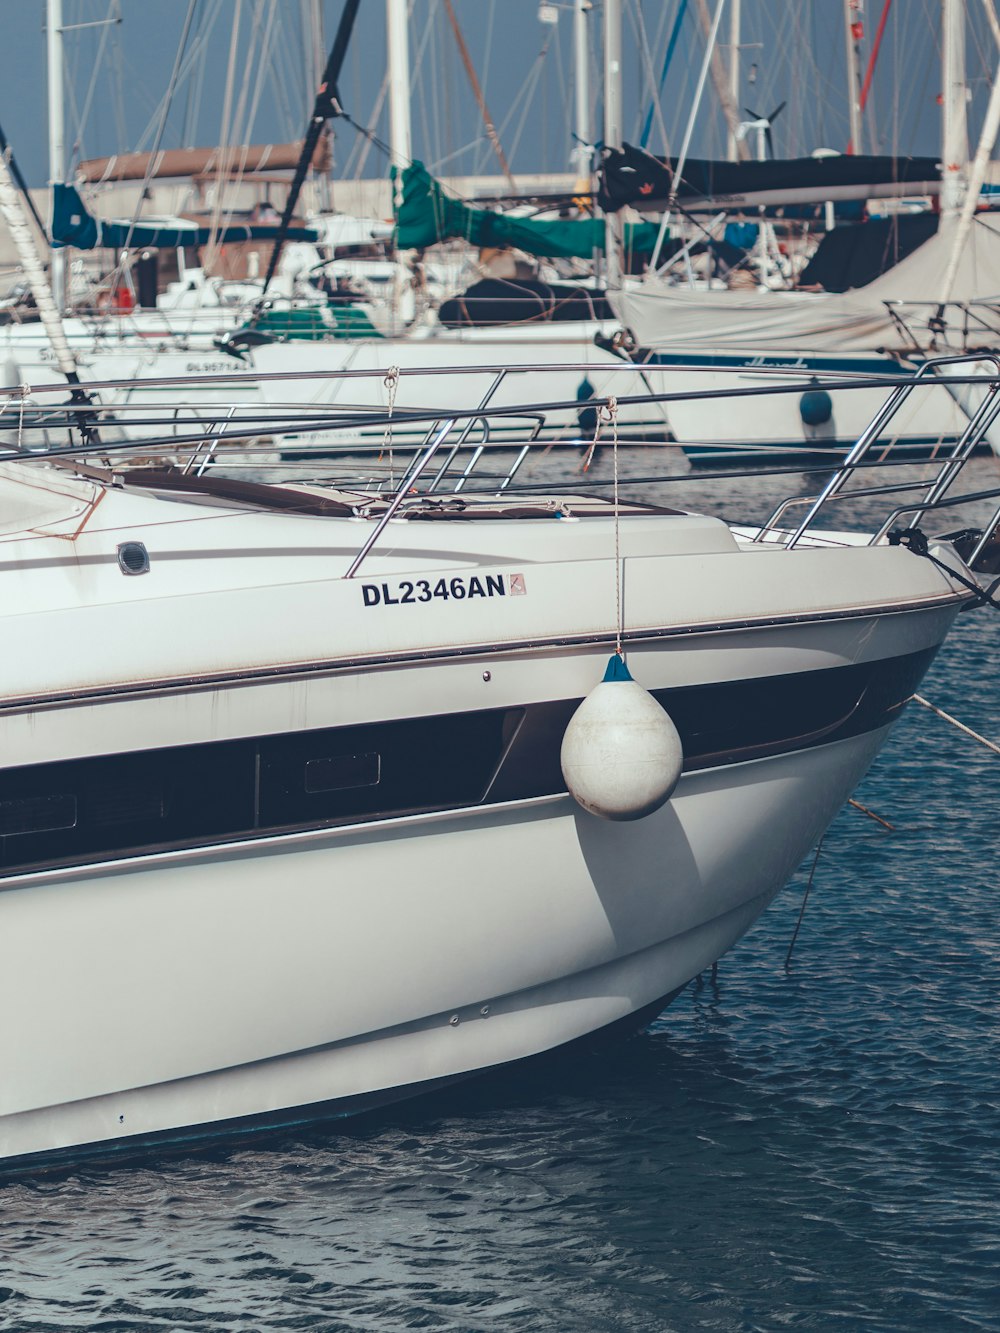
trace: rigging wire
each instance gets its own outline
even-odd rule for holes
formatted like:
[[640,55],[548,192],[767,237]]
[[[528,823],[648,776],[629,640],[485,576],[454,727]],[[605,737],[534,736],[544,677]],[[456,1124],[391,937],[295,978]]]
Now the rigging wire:
[[[483,93],[485,97],[491,67],[492,48],[495,14],[495,0],[490,0],[484,46],[483,60],[481,65]],[[481,155],[477,155],[474,160],[473,169],[474,174],[484,174],[484,165],[489,153],[484,147],[481,151]]]
[[687,6],[688,0],[680,0],[668,42],[658,82],[654,79],[650,59],[649,49],[640,7],[638,11],[638,19],[641,29],[639,48],[643,58],[649,90],[650,104],[639,137],[639,146],[645,149],[648,145],[655,111],[662,137],[665,154],[669,156],[669,138],[662,113],[661,100],[666,79],[675,51]]
[[812,866],[810,871],[799,914],[784,962],[784,967],[786,972],[790,970],[791,958],[801,927],[809,897],[812,889],[816,870],[826,834],[824,834],[817,844]]
[[[181,130],[181,146],[193,146],[195,142],[197,116],[204,76],[204,61],[197,71],[197,77],[188,80],[188,93]],[[200,29],[203,24],[206,11],[200,8],[197,13],[197,23],[192,42],[193,47],[202,43],[203,39]]]
[[[221,7],[225,0],[215,0],[215,10],[203,32],[189,39],[189,49],[181,65],[177,81],[178,88],[186,83],[192,70],[203,69],[207,61],[208,43],[213,25]],[[144,151],[151,138],[156,135],[169,109],[168,101],[165,95],[159,101],[144,130],[132,146],[133,151]],[[134,77],[140,81],[143,76],[140,71],[136,71]]]
[[[391,150],[375,133],[375,127],[379,122],[388,92],[390,80],[388,71],[384,76],[366,127],[362,127],[354,122],[346,113],[344,117],[363,136],[357,141],[345,167],[345,176],[350,177],[352,173],[356,179],[362,175],[370,149],[373,145],[383,151],[391,158]],[[358,151],[358,161],[354,163],[354,153]]]
[[[278,43],[267,68],[268,81],[272,91],[279,119],[280,137],[289,142],[295,141],[299,137],[303,116],[308,114],[312,107],[305,105],[314,89],[306,87],[302,102],[293,108],[288,91],[298,89],[302,81],[302,75],[293,54],[293,44],[287,40]],[[279,13],[283,7],[279,5]]]
[[112,47],[115,78],[112,81],[113,104],[117,130],[117,139],[120,151],[125,151],[128,140],[126,125],[124,87],[124,47],[120,29],[116,28],[113,35]]
[[77,113],[71,84],[69,92],[74,111],[76,126],[71,152],[71,168],[83,158],[82,148],[84,128],[89,118],[90,110],[100,77],[105,73],[105,51],[114,25],[122,22],[120,0],[109,0],[108,12],[102,30],[96,55],[93,61],[90,80],[81,109]]
[[270,66],[270,54],[278,5],[272,1],[266,26],[262,35],[258,60],[258,75],[254,83],[254,93],[247,115],[247,121],[244,133],[244,140],[247,145],[252,142],[262,92],[264,85],[263,70]]
[[507,115],[499,128],[501,133],[505,133],[506,129],[518,108],[518,104],[524,99],[520,120],[511,144],[511,156],[515,157],[524,129],[526,120],[532,104],[537,86],[552,39],[551,31],[545,38],[529,72],[512,102]]
[[189,0],[188,8],[166,93],[163,100],[164,108],[155,142],[150,154],[121,255],[115,270],[116,277],[125,266],[127,261],[126,256],[131,245],[132,235],[140,214],[155,168],[156,156],[159,151],[170,110],[196,6],[198,0]]
[[[436,142],[440,144],[439,136],[432,132],[432,126],[440,123],[438,100],[438,94],[441,84],[441,78],[438,67],[438,54],[441,44],[436,40],[429,43],[425,40],[421,56],[426,55],[428,65],[427,78],[421,78],[422,87],[430,83],[430,98],[424,93],[420,99],[420,108],[424,134],[424,140],[430,156],[431,145]],[[428,19],[426,34],[428,40],[437,23],[438,0],[432,0],[432,7]],[[416,70],[411,83],[411,88],[416,86]],[[423,64],[422,57],[417,63],[417,69]],[[431,119],[428,121],[428,106],[429,102]]]
[[342,112],[339,118],[343,120],[355,130],[366,142],[367,146],[374,147],[385,156],[388,161],[392,159],[392,150],[389,144],[380,139],[374,132],[354,120],[349,113]]
[[[247,55],[247,74],[241,89],[240,98],[234,118],[233,141],[239,138],[242,151],[237,158],[238,165],[234,176],[230,179],[227,161],[224,157],[217,187],[219,200],[227,196],[230,202],[223,212],[223,226],[228,227],[236,210],[238,196],[237,192],[246,174],[247,152],[251,142],[261,93],[264,84],[263,71],[269,63],[269,55],[277,8],[276,0],[270,0],[266,25],[261,36],[262,13],[266,0],[256,0]],[[254,91],[249,110],[246,105],[248,92],[252,86]],[[253,67],[255,60],[257,65],[256,78]]]
[[[230,35],[230,45],[220,133],[220,147],[223,153],[220,165],[224,167],[231,135],[232,103],[242,10],[242,0],[235,0],[233,23]],[[222,189],[217,190],[209,225],[209,239],[203,250],[202,265],[206,272],[214,266],[219,248],[217,237],[221,221],[222,205]]]
[[[411,55],[411,67],[410,78],[411,98],[421,79],[429,46],[431,53],[429,64],[433,64],[435,56],[435,48],[431,41],[437,9],[438,0],[430,0],[426,23],[415,53]],[[427,122],[427,103],[425,95],[421,95],[419,103],[425,143],[430,145],[431,139]],[[432,87],[437,82],[431,74]]]
[[[873,76],[876,66],[888,16],[891,8],[892,0],[884,0],[883,7],[873,41],[868,63],[859,96],[859,110],[863,113],[867,105]],[[867,128],[870,141],[874,147],[879,141],[872,107],[869,112]]]
[[[558,40],[554,44],[555,61],[557,85],[557,108],[564,109],[573,106],[574,88],[569,84],[564,63],[562,45]],[[560,170],[562,169],[564,155],[561,144],[560,157]],[[567,137],[570,148],[575,141],[571,134]],[[546,147],[548,140],[548,136],[546,136]]]

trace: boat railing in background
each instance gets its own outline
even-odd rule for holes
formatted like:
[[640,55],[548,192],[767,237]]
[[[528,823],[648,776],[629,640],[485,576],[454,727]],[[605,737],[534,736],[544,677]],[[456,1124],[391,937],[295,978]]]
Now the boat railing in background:
[[[520,364],[261,373],[243,368],[220,374],[97,381],[80,386],[85,401],[69,401],[65,383],[0,388],[0,437],[12,441],[0,457],[9,461],[75,460],[103,465],[113,475],[165,465],[193,479],[221,469],[263,469],[287,482],[346,487],[358,494],[359,514],[376,522],[348,573],[351,578],[392,519],[441,491],[463,492],[463,499],[525,491],[599,494],[607,479],[586,472],[595,448],[623,447],[615,428],[624,405],[724,399],[738,407],[743,400],[802,392],[770,366],[737,387],[650,393],[643,365],[600,365],[602,392],[583,398],[511,402],[511,382],[525,385],[524,399],[548,372],[595,375],[594,363]],[[763,524],[739,523],[749,540],[793,549],[805,539],[815,542],[818,519],[832,502],[896,496],[901,502],[885,522],[865,520],[865,539],[883,541],[894,524],[905,521],[914,528],[928,511],[955,505],[947,496],[962,469],[1000,414],[1000,354],[983,352],[928,359],[914,372],[854,378],[833,377],[819,385],[832,394],[877,389],[886,393],[874,416],[846,456],[828,446],[795,451],[789,463],[725,473],[729,478],[821,474],[826,482],[815,495],[783,497]],[[915,481],[909,473],[886,480],[885,468],[912,465],[888,430],[911,395],[943,388],[966,389],[965,428],[949,438]],[[580,480],[514,482],[550,421],[557,415],[574,423],[559,440],[587,455]],[[329,380],[352,382],[366,402],[261,400],[249,391],[264,382],[296,381],[296,392],[313,394],[312,383]],[[636,484],[679,485],[693,477],[687,464],[684,471],[630,479]],[[184,417],[175,400],[166,405],[157,396],[166,389],[183,391],[191,406]],[[684,461],[664,433],[651,457]],[[631,377],[646,388],[640,393],[611,393]],[[500,448],[513,452],[513,459],[492,472],[483,460],[501,459]],[[224,402],[206,403],[202,392],[209,385],[224,392]],[[784,525],[793,509],[805,511],[792,531]],[[381,381],[389,396],[363,389],[367,381]],[[293,438],[296,451],[277,449],[274,442]],[[421,406],[403,403],[405,385]],[[359,464],[358,458],[378,453],[378,463]],[[122,402],[113,396],[118,389],[137,396]],[[347,485],[343,477],[353,465],[356,479]],[[976,546],[980,552],[999,515]],[[405,449],[408,461],[395,465]]]
[[[976,447],[981,443],[1000,411],[1000,355],[990,352],[979,352],[931,359],[924,362],[909,381],[897,385],[815,500],[795,531],[787,538],[786,547],[792,550],[816,522],[817,518],[829,501],[841,492],[868,455],[876,441],[916,387],[943,367],[990,363],[993,368],[993,376],[983,383],[984,397],[928,487],[924,501],[919,505],[907,507],[912,514],[911,526],[916,526],[921,514],[934,507],[943,497]],[[871,539],[872,544],[884,538],[889,529],[885,524]],[[773,528],[773,515],[761,530]],[[854,491],[851,498],[857,498],[859,491]]]
[[976,338],[988,337],[993,343],[1000,334],[1000,302],[995,300],[947,301],[884,301],[884,308],[904,340],[909,340],[915,354],[922,362],[929,348],[932,352],[939,340],[950,339],[957,342],[963,352],[971,350],[969,344]]

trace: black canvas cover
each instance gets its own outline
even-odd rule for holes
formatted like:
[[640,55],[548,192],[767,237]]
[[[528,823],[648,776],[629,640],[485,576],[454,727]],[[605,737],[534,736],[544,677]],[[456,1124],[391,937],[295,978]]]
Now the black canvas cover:
[[818,286],[829,292],[843,292],[864,286],[894,266],[936,233],[938,226],[938,214],[927,212],[882,219],[873,219],[863,223],[835,228],[824,236],[811,259],[802,272],[799,282],[802,287]]
[[[897,183],[917,186],[940,179],[940,163],[934,158],[839,155],[736,163],[689,158],[676,192],[679,203],[709,197],[724,203],[728,197],[745,198],[777,191],[813,192],[824,189],[858,188],[860,198],[865,188]],[[621,152],[607,149],[601,173],[599,201],[603,210],[613,212],[629,204],[641,210],[662,211],[672,192],[676,159],[661,159],[625,143]]]
[[460,295],[443,302],[439,309],[439,322],[446,327],[480,327],[531,322],[557,322],[581,320],[611,321],[615,318],[603,292],[566,284],[550,284],[534,279],[510,279],[488,278],[475,283]]

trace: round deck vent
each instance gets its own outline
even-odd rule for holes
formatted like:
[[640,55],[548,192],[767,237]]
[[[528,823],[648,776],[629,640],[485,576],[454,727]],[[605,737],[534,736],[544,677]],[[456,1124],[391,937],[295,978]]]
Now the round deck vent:
[[140,542],[128,542],[120,544],[117,548],[117,556],[119,567],[124,575],[139,575],[147,573],[150,567],[149,556],[146,547]]

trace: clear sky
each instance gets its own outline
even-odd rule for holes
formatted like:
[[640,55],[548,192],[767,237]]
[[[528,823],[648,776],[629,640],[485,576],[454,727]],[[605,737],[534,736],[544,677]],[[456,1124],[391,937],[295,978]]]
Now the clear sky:
[[[234,142],[270,142],[301,137],[313,96],[303,32],[311,0],[192,0],[139,0],[63,0],[67,58],[67,140],[76,159],[153,146],[185,25],[191,16],[182,74],[168,109],[161,146],[217,145],[222,136],[228,94]],[[568,169],[573,142],[572,12],[570,0],[548,6],[560,16],[554,25],[541,22],[539,0],[453,0],[453,6],[514,173]],[[778,155],[802,155],[819,146],[843,149],[848,141],[842,0],[743,0],[741,105],[765,115],[786,101],[773,130]],[[498,166],[467,81],[443,0],[413,0],[410,32],[414,153],[440,174],[492,173]],[[939,0],[897,0],[891,5],[873,86],[865,150],[935,155],[939,139]],[[675,17],[685,0],[624,0],[625,138],[636,143],[655,100],[649,147],[657,152],[680,148],[704,47],[696,0],[687,0],[675,53],[661,93],[653,99]],[[30,184],[41,185],[48,179],[44,0],[0,0],[0,123]],[[388,138],[387,108],[377,113],[386,73],[385,0],[363,0],[341,82],[342,99],[353,120]],[[974,145],[997,60],[981,1],[969,2],[970,125]],[[385,154],[348,124],[337,126],[336,175],[382,174]],[[693,155],[724,156],[726,131],[709,83],[691,147]],[[601,3],[592,10],[591,88],[595,116],[599,114]],[[869,57],[884,0],[863,0],[862,63]],[[325,45],[332,43],[343,0],[321,0]],[[728,17],[723,16],[722,37],[728,42]]]

